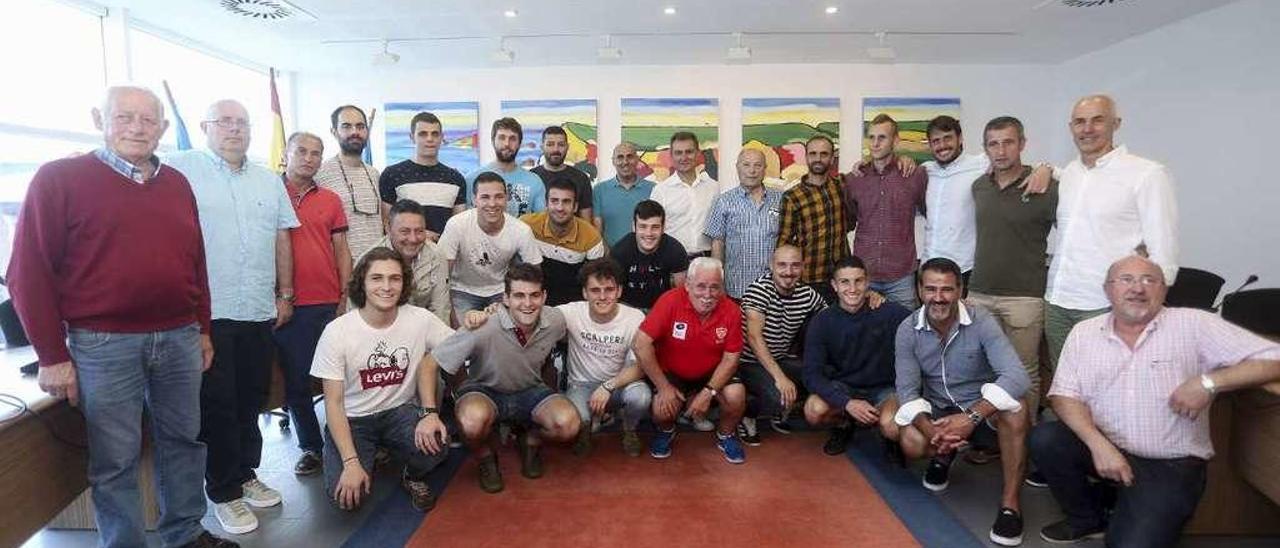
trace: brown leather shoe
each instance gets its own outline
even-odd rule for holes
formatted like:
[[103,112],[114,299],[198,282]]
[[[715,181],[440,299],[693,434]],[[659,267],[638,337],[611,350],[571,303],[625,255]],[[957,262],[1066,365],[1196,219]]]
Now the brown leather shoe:
[[412,479],[406,474],[402,474],[402,478],[401,485],[410,496],[413,506],[420,511],[426,512],[432,509],[435,505],[437,500],[436,496],[431,490],[425,479]]

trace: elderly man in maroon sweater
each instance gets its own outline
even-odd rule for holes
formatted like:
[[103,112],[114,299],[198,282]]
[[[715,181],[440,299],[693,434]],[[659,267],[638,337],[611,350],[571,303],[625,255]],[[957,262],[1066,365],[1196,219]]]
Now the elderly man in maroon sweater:
[[202,490],[206,446],[199,441],[201,372],[211,364],[210,304],[202,239],[193,192],[182,174],[158,161],[153,152],[168,125],[160,101],[149,90],[131,87],[110,87],[103,108],[93,110],[95,125],[104,132],[105,146],[88,154],[44,164],[32,180],[18,222],[8,280],[13,299],[40,362],[38,384],[50,394],[81,406],[86,420],[89,449],[89,477],[102,546],[146,546],[137,474],[144,407],[150,414],[161,507],[158,531],[164,546],[223,547],[238,545],[210,535],[199,523],[207,507]]

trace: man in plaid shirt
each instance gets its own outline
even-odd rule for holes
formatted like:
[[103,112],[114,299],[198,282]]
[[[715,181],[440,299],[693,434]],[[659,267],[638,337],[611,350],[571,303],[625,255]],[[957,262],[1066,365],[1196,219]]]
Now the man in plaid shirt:
[[809,172],[799,184],[785,192],[781,201],[777,246],[789,244],[800,247],[805,260],[800,281],[814,288],[828,303],[835,302],[835,295],[828,282],[835,264],[850,253],[846,237],[848,227],[843,193],[836,169],[836,160],[832,140],[817,134],[806,143],[806,158]]

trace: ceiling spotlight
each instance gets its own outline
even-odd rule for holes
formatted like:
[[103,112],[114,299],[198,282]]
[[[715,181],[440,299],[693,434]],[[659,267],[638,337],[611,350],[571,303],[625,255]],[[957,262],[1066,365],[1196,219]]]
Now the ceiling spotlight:
[[751,49],[743,45],[742,40],[743,34],[736,31],[733,35],[736,45],[729,48],[727,53],[726,60],[731,63],[746,63],[750,62],[752,55]]
[[505,37],[500,39],[499,48],[490,53],[490,59],[491,61],[497,64],[509,64],[513,62],[515,57],[514,51],[507,49],[505,43]]
[[881,61],[893,61],[896,57],[896,53],[894,49],[886,45],[887,32],[882,31],[875,34],[879,44],[877,47],[871,47],[866,50],[867,54],[870,59]]
[[829,15],[837,14],[839,10],[838,6],[829,6],[825,8],[825,13]]
[[614,62],[619,61],[622,57],[622,51],[618,48],[612,46],[611,36],[607,34],[604,37],[604,45],[597,49],[597,59],[604,62]]
[[518,11],[514,9],[509,9],[504,11],[504,16],[508,18],[513,18],[517,17],[518,13]]
[[669,6],[664,8],[663,13],[667,15],[672,15],[676,14],[676,8],[674,7]]
[[382,40],[382,51],[374,55],[372,59],[372,64],[376,66],[388,66],[396,64],[400,59],[399,55],[388,51],[389,40]]

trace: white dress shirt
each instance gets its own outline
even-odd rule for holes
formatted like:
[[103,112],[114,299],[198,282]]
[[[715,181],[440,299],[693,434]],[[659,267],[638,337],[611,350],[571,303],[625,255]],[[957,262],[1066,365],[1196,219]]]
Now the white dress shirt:
[[1145,244],[1150,259],[1160,266],[1168,283],[1173,283],[1177,270],[1177,206],[1171,177],[1166,167],[1157,162],[1130,154],[1125,146],[1120,146],[1097,160],[1094,168],[1087,168],[1078,157],[1061,172],[1057,224],[1060,240],[1051,261],[1046,297],[1050,304],[1073,310],[1096,310],[1110,306],[1103,287],[1107,270],[1113,262],[1133,253],[1140,244]]
[[928,174],[926,197],[926,210],[924,260],[941,257],[955,261],[963,273],[973,269],[976,242],[975,205],[972,192],[973,182],[989,170],[989,160],[985,154],[962,155],[946,166],[941,166],[936,160],[922,163]]
[[692,185],[684,183],[676,172],[656,185],[649,198],[662,205],[665,211],[665,232],[680,242],[688,254],[710,251],[712,241],[703,234],[703,229],[710,210],[720,192],[719,184],[704,172],[699,172],[697,178]]

